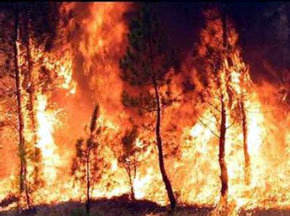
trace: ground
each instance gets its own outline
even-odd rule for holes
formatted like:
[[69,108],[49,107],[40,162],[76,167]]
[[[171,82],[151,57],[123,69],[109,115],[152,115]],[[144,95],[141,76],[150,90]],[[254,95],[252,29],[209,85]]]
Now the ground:
[[[177,207],[175,211],[171,212],[169,208],[160,206],[150,201],[137,201],[133,202],[123,197],[111,199],[109,200],[105,199],[97,200],[93,201],[91,207],[91,212],[90,216],[215,216],[215,212],[213,207],[205,207],[189,206]],[[10,211],[0,212],[0,216],[19,216],[17,215],[29,216],[86,216],[85,211],[84,204],[77,202],[66,202],[61,204],[53,205],[44,205],[36,206],[35,211],[23,212],[21,214],[16,210],[11,209]],[[239,216],[290,216],[290,208],[286,210],[270,209],[267,210],[263,209],[257,209],[249,211],[242,210],[239,214]]]

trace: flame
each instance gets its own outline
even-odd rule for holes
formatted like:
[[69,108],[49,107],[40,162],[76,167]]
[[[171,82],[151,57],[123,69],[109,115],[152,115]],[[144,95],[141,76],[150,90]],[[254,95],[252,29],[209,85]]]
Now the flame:
[[53,134],[56,122],[56,118],[54,112],[50,113],[47,110],[47,98],[43,95],[38,95],[37,102],[38,102],[37,107],[37,121],[39,122],[39,126],[37,130],[38,141],[36,146],[41,150],[42,157],[42,161],[44,176],[47,182],[54,182],[57,176],[56,170],[55,168],[61,163],[61,159],[57,152],[57,147],[54,142]]
[[[289,164],[290,146],[290,121],[289,106],[275,97],[277,93],[275,84],[267,83],[258,84],[251,82],[250,69],[242,59],[241,51],[237,46],[238,36],[232,24],[229,24],[229,43],[232,48],[228,58],[222,58],[222,69],[214,76],[206,69],[210,96],[205,96],[209,103],[200,103],[197,93],[193,92],[183,96],[184,104],[176,103],[162,111],[162,130],[166,168],[180,206],[194,204],[209,206],[216,206],[220,199],[220,169],[218,163],[219,118],[217,113],[220,101],[217,97],[221,91],[225,96],[224,100],[228,102],[231,98],[226,92],[231,91],[234,96],[232,102],[226,105],[227,120],[226,151],[226,162],[228,167],[229,183],[228,201],[234,203],[237,211],[242,208],[249,209],[259,207],[290,208],[290,168]],[[97,124],[104,128],[99,142],[104,146],[99,156],[104,158],[108,166],[101,167],[104,171],[100,180],[92,189],[93,198],[109,198],[130,192],[125,169],[118,163],[114,150],[120,150],[121,134],[132,125],[128,119],[133,118],[138,123],[140,118],[131,113],[122,106],[120,98],[125,84],[120,80],[119,67],[119,59],[126,49],[128,25],[123,15],[133,7],[128,3],[63,3],[60,11],[65,17],[71,9],[76,14],[66,25],[59,28],[59,36],[66,43],[57,43],[52,51],[48,52],[42,47],[32,46],[31,53],[34,63],[33,71],[34,79],[40,84],[35,92],[34,109],[37,128],[35,132],[37,139],[35,146],[29,146],[30,149],[39,148],[41,153],[41,177],[44,182],[41,188],[37,188],[32,195],[33,204],[54,203],[72,200],[84,200],[83,186],[73,181],[70,171],[71,161],[74,155],[74,141],[86,133],[82,131],[88,121],[92,105],[98,100],[101,108]],[[142,131],[135,143],[138,148],[145,148],[138,157],[139,165],[133,183],[136,199],[148,199],[163,205],[169,204],[158,166],[157,150],[154,141],[154,134],[150,129],[141,127]],[[198,54],[204,58],[207,44],[218,49],[222,36],[222,25],[221,18],[207,20],[208,28],[215,31],[216,35],[209,34],[207,30],[201,31],[201,43],[198,48]],[[246,111],[248,136],[247,137],[248,149],[251,160],[250,170],[251,180],[249,185],[244,184],[244,175],[243,133],[240,118],[236,111],[242,97]],[[197,77],[200,69],[193,64],[189,66],[187,60],[183,60],[185,71],[174,79],[173,91],[177,96],[182,89],[181,84],[183,74],[187,74],[197,86],[196,90],[201,92],[206,89]],[[4,199],[10,191],[16,191],[16,171],[12,170],[0,182],[0,200]],[[34,132],[30,130],[31,121],[29,113],[23,105],[26,125],[25,136],[27,143],[32,143]],[[51,73],[53,85],[49,88],[42,76],[48,75],[41,71],[43,66]],[[32,174],[35,163],[28,160],[28,171]],[[29,98],[23,89],[23,101],[27,106]],[[146,118],[149,122],[155,119],[150,113]],[[220,88],[215,84],[218,79],[221,84]],[[161,92],[166,92],[166,86]],[[2,102],[0,106],[2,113]]]

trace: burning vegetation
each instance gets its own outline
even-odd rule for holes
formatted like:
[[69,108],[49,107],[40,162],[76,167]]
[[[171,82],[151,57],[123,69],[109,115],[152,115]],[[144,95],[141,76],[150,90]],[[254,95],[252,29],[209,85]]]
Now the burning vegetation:
[[172,47],[155,7],[149,4],[111,3],[3,3],[1,7],[0,20],[2,28],[0,50],[0,151],[2,156],[0,164],[0,210],[8,212],[17,209],[22,213],[37,214],[35,207],[42,205],[54,205],[70,201],[86,204],[86,215],[92,214],[91,207],[96,200],[113,200],[120,196],[129,202],[152,202],[159,206],[169,206],[171,210],[182,207],[213,208],[210,215],[239,215],[243,211],[260,208],[290,209],[290,129],[288,67],[282,73],[283,86],[269,81],[253,82],[251,68],[243,59],[235,25],[225,7],[206,8],[202,12],[204,23],[190,55],[180,55]]

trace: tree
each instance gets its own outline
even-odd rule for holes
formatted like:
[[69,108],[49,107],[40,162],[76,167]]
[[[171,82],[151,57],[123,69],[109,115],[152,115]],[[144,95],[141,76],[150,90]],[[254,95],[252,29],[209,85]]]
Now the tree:
[[[225,144],[227,127],[226,126],[227,120],[227,116],[225,104],[225,95],[223,95],[228,93],[224,91],[223,91],[226,86],[222,86],[228,84],[222,82],[227,82],[227,80],[221,80],[223,79],[219,80],[220,91],[221,97],[220,96],[221,108],[221,119],[220,130],[219,151],[219,162],[221,170],[221,185],[222,183],[221,191],[221,195],[225,202],[227,201],[228,183],[228,177],[227,168],[225,160]],[[222,50],[224,56],[221,57],[227,58],[228,48],[227,28],[226,9],[224,4],[222,20],[223,26],[223,46],[224,50]],[[225,67],[225,71],[227,77],[228,75],[228,71]]]
[[[5,145],[10,145],[16,143],[18,151],[14,152],[19,156],[19,147],[22,146],[19,142],[19,124],[17,100],[16,94],[15,69],[15,27],[14,29],[15,21],[15,7],[8,3],[2,3],[0,9],[1,18],[0,19],[1,30],[0,37],[0,111],[0,134],[1,139],[0,150],[5,149]],[[18,187],[13,196],[17,196],[19,198],[20,185],[24,188],[22,182],[23,178],[18,177],[17,180]],[[7,140],[5,136],[10,137],[12,142]],[[21,173],[20,168],[17,172],[17,176]],[[21,194],[25,197],[24,193]],[[26,206],[28,205],[24,203]]]
[[158,158],[160,171],[167,193],[170,203],[172,209],[174,209],[176,202],[171,184],[166,172],[164,164],[162,139],[161,134],[161,114],[163,106],[168,105],[172,102],[170,91],[163,94],[160,90],[161,86],[170,84],[170,80],[168,76],[166,76],[171,68],[176,68],[178,65],[174,53],[169,47],[165,33],[164,33],[156,15],[150,5],[146,4],[141,7],[138,17],[132,21],[130,25],[130,31],[128,35],[129,43],[126,54],[124,56],[120,61],[120,68],[122,69],[121,78],[132,87],[138,89],[142,88],[142,92],[136,96],[131,96],[128,92],[124,91],[122,99],[123,103],[126,107],[136,108],[146,113],[150,113],[155,112],[156,121],[155,128],[156,142],[158,150]]
[[19,30],[21,47],[24,48],[19,50],[22,61],[21,68],[21,73],[23,77],[23,81],[22,85],[23,87],[23,91],[28,95],[27,106],[24,106],[28,112],[29,119],[30,121],[30,125],[25,125],[25,127],[29,127],[31,131],[32,137],[31,142],[29,146],[33,146],[32,151],[28,157],[34,161],[34,165],[33,182],[31,182],[31,188],[33,184],[36,190],[35,186],[40,184],[39,171],[39,164],[41,155],[40,154],[40,150],[37,146],[37,133],[36,135],[37,128],[37,124],[35,114],[35,108],[34,104],[35,100],[35,90],[36,86],[35,81],[35,76],[33,72],[33,60],[31,56],[31,39],[32,41],[31,15],[32,11],[30,5],[22,3],[20,4],[22,13],[20,13],[22,20],[21,25]]
[[[241,57],[239,57],[239,60],[234,61],[232,58],[234,53],[240,53],[235,50],[237,48],[233,47],[237,44],[234,43],[229,46],[229,40],[227,34],[228,29],[227,28],[226,6],[224,3],[223,8],[223,17],[222,21],[223,25],[223,39],[225,51],[225,57],[230,63],[226,68],[230,75],[231,71],[237,71],[240,75],[240,79],[239,77],[240,82],[239,91],[233,87],[231,91],[228,91],[229,99],[230,101],[237,100],[239,108],[238,111],[238,116],[241,116],[242,129],[243,137],[243,142],[244,164],[244,168],[245,184],[249,186],[250,178],[251,178],[250,173],[250,157],[248,147],[248,133],[247,112],[247,108],[245,104],[247,98],[247,94],[249,90],[251,82],[249,78],[249,74],[248,67],[241,61]],[[233,84],[229,81],[226,86],[230,86]],[[238,66],[234,65],[237,64]],[[229,88],[231,87],[226,87]]]
[[[6,58],[5,62],[1,67],[1,93],[0,97],[4,105],[10,104],[10,99],[14,99],[14,103],[12,107],[16,106],[16,109],[10,108],[12,109],[7,110],[10,115],[17,116],[15,120],[17,124],[16,128],[18,136],[18,155],[20,159],[19,182],[20,201],[20,205],[30,208],[30,200],[29,187],[27,181],[27,172],[26,163],[27,165],[25,146],[26,146],[24,130],[25,130],[24,112],[24,108],[22,94],[23,90],[21,81],[22,79],[20,58],[21,54],[20,48],[21,40],[20,30],[21,28],[21,21],[19,3],[11,4],[8,3],[1,5],[1,12],[4,18],[1,24],[2,28],[1,41],[1,53],[2,58]],[[6,122],[6,126],[13,126]],[[14,79],[14,84],[10,83]],[[10,88],[8,85],[10,84]]]
[[248,114],[247,114],[249,111],[247,105],[246,107],[246,102],[249,100],[248,95],[252,84],[249,77],[249,71],[248,66],[247,68],[245,64],[241,64],[240,68],[234,68],[235,71],[239,71],[241,76],[240,75],[240,80],[241,88],[240,92],[235,92],[235,97],[237,97],[239,109],[237,111],[239,112],[237,116],[240,116],[242,126],[243,142],[244,164],[244,181],[246,185],[250,185],[249,184],[251,180],[251,164],[249,151],[248,140]]
[[250,156],[248,150],[248,130],[247,115],[248,111],[246,105],[249,100],[248,95],[250,95],[249,91],[251,84],[248,67],[242,60],[239,49],[237,45],[237,35],[231,23],[227,18],[225,5],[224,4],[222,13],[217,10],[209,10],[205,12],[206,18],[205,28],[201,32],[201,40],[198,46],[198,52],[195,63],[198,65],[200,73],[200,80],[204,87],[202,97],[202,101],[208,103],[210,108],[214,108],[211,112],[218,123],[216,127],[218,132],[213,132],[218,139],[219,144],[218,153],[218,158],[220,169],[221,194],[220,205],[222,209],[222,214],[227,215],[228,177],[228,173],[226,161],[226,140],[228,129],[232,126],[236,125],[235,129],[242,128],[243,139],[244,169],[245,183],[249,185],[250,177]]
[[[31,55],[32,46],[31,41],[35,42],[33,45],[35,49],[53,39],[55,35],[51,32],[38,30],[40,25],[49,26],[55,29],[57,22],[57,14],[55,8],[42,3],[31,4],[29,3],[18,3],[13,4],[14,12],[14,29],[13,46],[15,74],[16,95],[17,101],[17,112],[19,124],[18,128],[19,134],[19,142],[20,170],[20,192],[25,191],[25,195],[28,209],[32,208],[30,199],[31,193],[41,186],[41,181],[39,175],[40,150],[37,146],[37,138],[36,131],[37,124],[35,116],[35,109],[34,105],[36,89],[41,89],[42,87],[38,79],[33,72],[34,61]],[[44,15],[43,10],[44,8],[46,12],[54,11],[54,18],[53,20],[50,12],[49,15]],[[31,140],[26,137],[24,131],[30,131],[32,138]],[[29,164],[33,164],[33,171],[28,172],[27,165]],[[37,14],[40,16],[33,16]]]
[[[48,54],[56,35],[58,21],[58,4],[44,3],[3,3],[0,8],[1,12],[1,20],[4,17],[0,38],[1,42],[0,47],[0,54],[6,58],[5,64],[1,65],[0,70],[1,87],[0,88],[0,102],[9,107],[9,114],[17,117],[18,125],[16,129],[18,134],[18,145],[20,162],[19,183],[20,195],[21,199],[20,204],[21,208],[25,205],[29,210],[32,204],[30,197],[37,189],[42,186],[44,182],[41,178],[41,153],[37,144],[38,140],[37,134],[37,130],[39,123],[36,118],[36,108],[35,103],[37,99],[37,95],[43,94],[47,94],[46,84],[50,82],[50,86],[57,85],[49,80],[45,80],[41,78],[41,69],[46,67],[43,61],[36,60],[33,54],[37,50],[43,55]],[[0,126],[14,127],[14,125],[6,121],[2,124],[1,118]],[[46,78],[51,74],[53,70],[45,70]],[[14,79],[15,87],[9,83],[11,79]],[[10,100],[15,100],[13,106],[9,106]]]
[[217,126],[218,133],[213,133],[218,139],[219,146],[218,151],[218,160],[220,168],[220,174],[221,190],[220,188],[221,198],[220,203],[222,207],[227,206],[228,178],[227,166],[225,160],[225,149],[228,117],[230,113],[228,107],[232,100],[232,95],[230,85],[230,76],[229,65],[231,64],[231,60],[229,54],[232,47],[228,42],[227,21],[225,11],[221,14],[216,10],[205,10],[206,21],[205,26],[201,33],[201,37],[198,47],[197,45],[198,51],[195,60],[197,66],[200,73],[200,80],[204,87],[204,91],[201,95],[202,101],[207,103],[214,108],[212,112],[217,123],[216,128]]
[[91,215],[90,214],[91,190],[93,185],[99,180],[101,176],[99,166],[103,159],[97,156],[99,155],[100,143],[97,141],[102,129],[101,127],[97,125],[97,121],[99,114],[99,107],[100,106],[96,105],[93,112],[89,126],[88,137],[86,140],[82,138],[78,139],[75,146],[76,150],[76,155],[73,161],[72,168],[71,168],[74,178],[82,184],[85,183],[86,193],[86,209],[87,215]]
[[137,147],[135,142],[138,135],[136,126],[134,126],[131,130],[127,130],[122,138],[121,142],[122,144],[122,149],[121,153],[118,157],[118,160],[120,164],[124,167],[126,171],[128,176],[131,193],[131,199],[135,201],[135,196],[133,182],[136,177],[137,168],[139,164],[137,157],[137,154],[139,150],[140,152],[140,148]]
[[27,184],[27,180],[26,153],[25,148],[24,127],[23,108],[22,106],[21,87],[19,63],[19,45],[18,47],[19,39],[19,7],[17,3],[15,7],[14,29],[14,57],[15,75],[16,95],[17,99],[18,117],[18,121],[19,141],[19,145],[20,167],[20,193],[24,192],[26,197],[27,207],[30,208],[30,203],[29,190]]

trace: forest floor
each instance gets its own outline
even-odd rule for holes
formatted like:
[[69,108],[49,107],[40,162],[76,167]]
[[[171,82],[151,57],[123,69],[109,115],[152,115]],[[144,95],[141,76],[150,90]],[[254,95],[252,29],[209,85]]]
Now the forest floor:
[[[205,207],[189,206],[177,207],[175,211],[172,213],[168,207],[162,207],[150,201],[139,200],[134,202],[127,199],[123,197],[111,199],[110,200],[106,199],[96,200],[91,203],[91,212],[90,216],[214,216],[214,207]],[[25,212],[19,213],[16,209],[12,209],[8,211],[0,212],[0,216],[69,216],[86,216],[84,204],[77,202],[67,202],[54,205],[42,205],[36,206],[35,211]],[[290,216],[290,208],[286,210],[272,209],[256,209],[249,211],[242,210],[239,214],[239,216]]]

